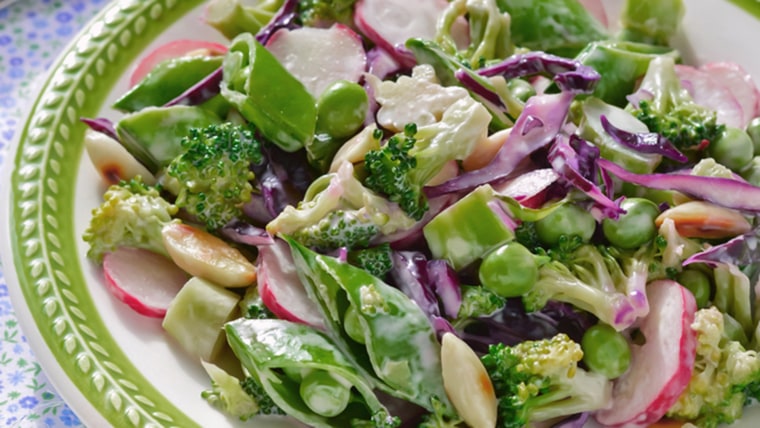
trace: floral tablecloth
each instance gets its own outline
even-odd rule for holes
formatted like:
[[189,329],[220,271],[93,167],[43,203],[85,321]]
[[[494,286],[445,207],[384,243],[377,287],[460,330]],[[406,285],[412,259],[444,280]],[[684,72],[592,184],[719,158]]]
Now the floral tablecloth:
[[[34,79],[41,76],[79,30],[106,4],[109,0],[19,0],[6,7],[0,6],[0,164],[7,156],[8,147],[22,123],[26,101],[34,98]],[[75,414],[62,400],[50,384],[27,343],[17,321],[10,299],[7,284],[0,266],[0,427],[75,427],[82,426]]]

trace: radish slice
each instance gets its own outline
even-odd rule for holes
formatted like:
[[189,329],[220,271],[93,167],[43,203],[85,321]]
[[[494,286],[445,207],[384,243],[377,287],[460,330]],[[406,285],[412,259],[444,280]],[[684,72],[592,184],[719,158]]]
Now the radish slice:
[[392,55],[404,65],[411,66],[415,63],[414,59],[404,47],[405,42],[411,38],[421,38],[431,40],[435,39],[438,18],[447,6],[447,2],[442,0],[359,0],[355,6],[355,23],[358,29],[377,45]]
[[713,110],[717,113],[717,121],[726,125],[743,129],[744,127],[744,112],[741,104],[731,90],[710,73],[690,66],[680,64],[676,66],[676,72],[683,86],[689,93],[696,103]]
[[734,63],[722,62],[704,64],[700,69],[708,73],[729,90],[737,100],[741,106],[744,114],[742,120],[742,128],[744,128],[752,119],[760,114],[760,93],[751,76],[740,66]]
[[602,0],[579,0],[579,1],[593,17],[599,21],[604,27],[608,27],[609,23],[607,18],[607,14],[603,4]]
[[273,314],[282,319],[312,326],[320,329],[324,329],[324,323],[319,309],[316,303],[309,298],[306,291],[301,282],[297,272],[288,246],[284,241],[278,240],[273,244],[259,246],[258,283],[258,289],[263,303]]
[[188,275],[170,260],[162,255],[144,249],[128,247],[122,247],[104,255],[103,266],[106,281],[109,291],[117,298],[139,313],[150,317],[163,318],[171,302],[188,279]]
[[598,422],[607,426],[646,427],[662,418],[667,411],[676,401],[690,381],[694,365],[696,346],[696,333],[691,328],[697,308],[692,293],[676,282],[668,280],[661,280],[650,283],[647,287],[647,293],[650,305],[650,313],[641,321],[640,330],[647,342],[640,346],[633,346],[631,364],[629,370],[614,382],[612,406],[598,412],[595,416]]
[[326,87],[338,80],[359,81],[366,68],[366,56],[361,37],[348,27],[339,23],[328,29],[304,27],[292,30],[280,29],[274,33],[267,44],[267,49],[281,62],[284,67],[300,81],[314,97],[318,98]]
[[131,75],[129,81],[129,86],[132,87],[141,81],[155,66],[161,62],[169,59],[176,58],[193,53],[213,56],[226,54],[227,47],[221,44],[212,42],[187,39],[181,39],[166,43],[156,48],[140,61]]

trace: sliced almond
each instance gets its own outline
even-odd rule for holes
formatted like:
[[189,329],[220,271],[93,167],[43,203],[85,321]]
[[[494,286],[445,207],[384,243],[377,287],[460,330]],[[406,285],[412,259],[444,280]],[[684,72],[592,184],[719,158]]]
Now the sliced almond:
[[128,180],[140,176],[143,182],[149,185],[155,184],[156,180],[152,173],[133,156],[117,141],[102,133],[88,129],[85,133],[85,148],[92,163],[104,180],[109,184],[116,184],[123,180]]
[[189,225],[180,223],[172,223],[165,226],[162,230],[163,243],[172,260],[189,274],[206,279],[223,287],[245,287],[253,283],[256,278],[256,268],[242,253],[219,238],[207,232]]
[[751,225],[740,212],[703,201],[689,201],[668,209],[659,215],[655,222],[659,228],[667,218],[672,220],[679,235],[689,238],[719,239],[735,237],[751,230]]
[[452,333],[444,333],[442,340],[441,353],[442,373],[444,388],[449,399],[464,422],[473,428],[495,428],[497,420],[497,401],[491,380],[485,368],[477,355],[467,344]]
[[507,140],[512,128],[502,130],[498,131],[485,138],[481,139],[475,146],[471,154],[462,161],[462,166],[465,171],[470,171],[482,168],[489,164],[493,160],[500,149]]

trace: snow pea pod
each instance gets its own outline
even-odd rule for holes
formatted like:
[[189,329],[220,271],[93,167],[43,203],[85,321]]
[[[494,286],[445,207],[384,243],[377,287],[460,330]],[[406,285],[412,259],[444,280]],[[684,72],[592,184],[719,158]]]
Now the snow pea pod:
[[[426,316],[416,304],[400,291],[365,271],[329,256],[318,254],[290,239],[286,238],[290,246],[299,275],[309,294],[318,303],[330,329],[344,350],[368,373],[377,378],[377,386],[390,394],[408,400],[433,412],[435,400],[447,407],[451,409],[443,385],[440,356],[440,347],[435,331]],[[362,343],[351,338],[346,330],[345,321],[349,308],[355,309],[364,336]]]
[[264,137],[288,152],[294,152],[302,148],[312,140],[315,132],[317,113],[316,102],[301,82],[288,72],[271,53],[248,33],[242,33],[231,42],[223,63],[223,79],[221,85],[221,93],[229,102],[237,108],[243,117],[254,124]]
[[632,93],[639,79],[646,74],[650,61],[658,56],[668,56],[679,60],[679,52],[671,48],[638,43],[609,40],[605,40],[591,43],[579,53],[576,59],[585,65],[593,67],[601,76],[593,95],[607,103],[621,107],[627,104],[626,96]]
[[187,136],[191,128],[201,128],[221,122],[220,118],[210,111],[196,106],[177,106],[168,107],[149,107],[133,113],[126,115],[117,123],[115,128],[120,140],[127,150],[152,173],[156,173],[182,152],[182,139]]
[[161,106],[172,100],[216,70],[222,65],[223,56],[185,56],[167,60],[160,63],[136,85],[114,103],[115,108],[128,112],[134,112],[150,106]]
[[247,372],[257,380],[275,404],[287,414],[312,427],[345,427],[354,426],[361,421],[370,421],[372,417],[387,412],[374,393],[372,386],[327,335],[309,326],[278,319],[249,319],[241,318],[226,324],[224,328],[229,344]]

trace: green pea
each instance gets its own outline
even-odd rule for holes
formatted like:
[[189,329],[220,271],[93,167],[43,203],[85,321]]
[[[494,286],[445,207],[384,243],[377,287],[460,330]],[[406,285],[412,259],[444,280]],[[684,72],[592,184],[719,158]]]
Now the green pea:
[[509,90],[512,95],[517,99],[524,102],[528,100],[527,99],[536,94],[535,88],[528,82],[522,79],[511,79],[507,84]]
[[579,236],[584,243],[589,241],[595,232],[596,226],[596,221],[591,213],[577,205],[573,204],[563,204],[548,215],[535,223],[538,238],[545,244],[550,246],[554,246],[558,244],[561,236]]
[[617,220],[606,218],[602,223],[602,227],[605,238],[614,246],[625,249],[632,249],[637,248],[653,239],[657,234],[657,228],[654,221],[661,212],[655,203],[647,199],[641,198],[627,198],[621,204],[621,208],[627,212],[621,215]]
[[711,293],[711,281],[707,274],[697,269],[685,269],[676,276],[676,281],[692,292],[695,298],[698,308],[704,308],[709,304]]
[[754,155],[760,155],[760,117],[755,117],[750,121],[745,130],[748,135],[752,141],[753,145],[753,151]]
[[729,168],[734,171],[739,171],[750,162],[753,156],[754,146],[753,142],[749,135],[744,131],[740,129],[732,127],[726,127],[719,137],[708,146],[708,154],[714,158],[719,163]]
[[369,102],[368,95],[362,86],[356,83],[345,80],[339,80],[327,87],[320,96],[317,102],[317,127],[318,131],[326,133],[335,138],[347,138],[354,135],[362,126],[368,110]]
[[503,297],[515,297],[523,295],[530,290],[538,279],[538,267],[535,256],[524,246],[516,242],[510,242],[487,254],[479,267],[479,278],[483,287]]
[[302,399],[311,410],[320,415],[327,417],[335,417],[345,410],[351,398],[351,390],[350,385],[346,380],[342,379],[336,374],[332,374],[324,370],[315,370],[303,377],[299,391]]
[[745,168],[741,172],[741,176],[747,181],[751,184],[756,186],[760,186],[760,156],[755,156]]
[[359,315],[357,309],[353,306],[349,306],[344,314],[343,327],[347,335],[353,340],[359,343],[365,343],[364,331],[359,319]]
[[631,350],[628,342],[624,336],[609,325],[600,323],[593,326],[586,331],[582,337],[581,346],[584,353],[583,362],[593,371],[601,374],[610,379],[615,379],[624,373],[630,365],[631,357]]

